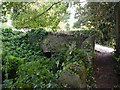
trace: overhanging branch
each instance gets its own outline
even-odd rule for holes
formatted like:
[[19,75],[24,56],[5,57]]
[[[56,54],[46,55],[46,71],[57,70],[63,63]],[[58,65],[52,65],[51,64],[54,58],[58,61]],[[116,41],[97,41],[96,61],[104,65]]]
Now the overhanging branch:
[[55,3],[54,3],[47,9],[43,12],[34,17],[29,20],[23,23],[28,23],[30,21],[35,19],[44,14],[48,11],[55,5],[59,4],[59,3],[63,0],[59,1]]

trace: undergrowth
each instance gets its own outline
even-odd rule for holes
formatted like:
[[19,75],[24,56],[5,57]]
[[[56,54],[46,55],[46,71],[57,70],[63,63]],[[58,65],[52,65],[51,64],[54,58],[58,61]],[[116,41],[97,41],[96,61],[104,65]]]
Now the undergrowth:
[[[81,49],[75,48],[63,49],[61,51],[53,53],[51,58],[47,58],[44,54],[44,53],[40,47],[40,42],[44,39],[47,34],[47,33],[45,30],[41,29],[32,29],[32,30],[27,32],[13,31],[9,28],[5,28],[7,29],[2,29],[2,53],[2,72],[3,76],[2,81],[3,79],[3,83],[2,87],[5,88],[62,88],[64,87],[58,80],[60,73],[61,72],[69,65],[72,64],[79,64],[81,68],[82,67],[85,67],[85,71],[87,76],[86,80],[85,80],[88,85],[88,87],[92,87],[92,83],[90,82],[93,82],[92,71],[91,62],[92,61],[88,60],[87,52],[86,52]],[[72,70],[73,74],[74,73],[76,72]]]

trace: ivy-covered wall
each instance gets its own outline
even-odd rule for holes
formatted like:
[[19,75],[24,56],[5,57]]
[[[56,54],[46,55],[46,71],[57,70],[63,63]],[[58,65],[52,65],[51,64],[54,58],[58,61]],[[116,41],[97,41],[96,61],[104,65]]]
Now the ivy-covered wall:
[[58,51],[62,48],[66,48],[70,47],[74,42],[77,48],[82,48],[82,50],[85,46],[85,42],[89,42],[90,45],[91,43],[91,47],[92,51],[94,50],[95,40],[95,33],[91,33],[92,31],[93,30],[87,31],[89,30],[84,30],[79,31],[65,32],[62,33],[58,32],[56,33],[48,32],[47,36],[45,37],[40,45],[44,52],[54,52]]
[[[3,74],[2,81],[3,85],[1,86],[4,88],[56,88],[73,87],[77,87],[79,86],[75,86],[75,82],[74,84],[68,83],[69,80],[72,80],[71,77],[65,79],[67,81],[62,82],[61,80],[64,79],[62,76],[66,76],[69,73],[72,77],[73,76],[81,81],[81,82],[77,84],[81,87],[80,83],[84,83],[84,87],[93,87],[93,83],[92,68],[91,62],[92,58],[94,58],[89,55],[91,52],[88,43],[88,48],[86,45],[86,49],[77,48],[75,43],[74,42],[69,45],[68,48],[62,48],[58,51],[53,53],[51,57],[49,57],[49,58],[44,55],[43,48],[39,48],[44,39],[47,37],[48,33],[43,29],[33,29],[27,32],[13,31],[12,29],[6,28],[7,29],[2,29],[2,35],[1,39],[3,44],[2,45],[2,53],[0,53],[2,56],[2,76]],[[68,72],[66,75],[64,74],[64,72]]]

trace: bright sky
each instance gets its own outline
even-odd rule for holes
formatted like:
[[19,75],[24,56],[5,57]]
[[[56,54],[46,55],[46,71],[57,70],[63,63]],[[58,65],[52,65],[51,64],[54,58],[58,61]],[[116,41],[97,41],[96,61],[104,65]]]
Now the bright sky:
[[[71,29],[73,25],[76,21],[74,18],[75,14],[75,7],[71,6],[70,11],[71,15],[70,16],[69,22],[70,26]],[[82,7],[87,3],[86,0],[80,0],[80,2]]]

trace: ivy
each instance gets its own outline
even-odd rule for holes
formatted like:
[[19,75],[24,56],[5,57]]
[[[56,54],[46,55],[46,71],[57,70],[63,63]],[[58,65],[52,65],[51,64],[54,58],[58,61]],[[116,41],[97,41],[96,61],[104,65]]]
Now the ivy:
[[72,64],[81,67],[81,70],[85,71],[84,75],[86,76],[86,80],[85,81],[90,85],[92,85],[88,83],[88,80],[92,81],[90,77],[92,75],[92,71],[91,62],[92,61],[88,60],[87,52],[86,52],[81,49],[75,47],[73,43],[68,49],[64,48],[62,48],[57,52],[52,53],[52,54],[51,58],[47,58],[44,54],[40,46],[41,41],[47,36],[47,32],[43,29],[39,28],[40,29],[31,29],[31,30],[27,32],[13,31],[12,29],[8,28],[5,29],[2,29],[2,39],[3,45],[2,60],[3,84],[3,88],[60,88],[64,87],[58,80],[60,73],[66,69],[67,70],[74,74],[77,74],[76,70],[70,67]]

